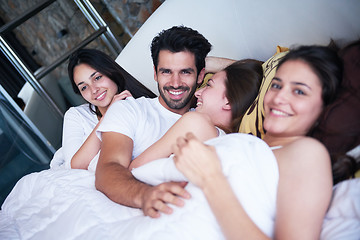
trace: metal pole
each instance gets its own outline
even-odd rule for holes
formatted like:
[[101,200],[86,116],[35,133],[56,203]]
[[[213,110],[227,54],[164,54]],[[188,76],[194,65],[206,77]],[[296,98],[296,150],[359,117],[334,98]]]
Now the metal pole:
[[24,64],[17,55],[6,42],[2,36],[0,36],[0,45],[1,49],[4,54],[17,70],[23,77],[34,89],[43,99],[49,106],[54,112],[57,116],[61,117],[62,120],[63,116],[63,113],[45,90],[35,78],[33,74],[30,71]]
[[106,27],[107,30],[101,38],[113,53],[114,55],[118,55],[122,50],[123,49],[116,39],[115,37],[105,22],[100,16],[92,5],[88,0],[74,0],[77,5],[82,12],[93,27],[96,31],[100,26]]

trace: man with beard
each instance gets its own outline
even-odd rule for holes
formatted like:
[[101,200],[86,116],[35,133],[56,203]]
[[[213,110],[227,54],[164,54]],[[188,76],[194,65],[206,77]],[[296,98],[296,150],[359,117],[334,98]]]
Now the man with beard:
[[154,77],[158,84],[160,96],[154,99],[144,98],[135,99],[129,98],[125,101],[118,101],[110,106],[97,132],[102,139],[101,151],[96,171],[95,187],[112,200],[120,204],[136,208],[141,208],[144,214],[151,217],[160,217],[160,212],[169,214],[173,211],[167,204],[173,204],[181,207],[184,203],[181,198],[189,198],[189,194],[184,189],[185,183],[168,182],[155,186],[150,186],[135,179],[128,168],[130,162],[164,135],[167,130],[185,113],[189,110],[195,90],[201,84],[205,71],[205,57],[211,49],[211,45],[206,38],[195,30],[182,26],[175,26],[158,34],[153,40],[151,46],[151,51],[154,67]]

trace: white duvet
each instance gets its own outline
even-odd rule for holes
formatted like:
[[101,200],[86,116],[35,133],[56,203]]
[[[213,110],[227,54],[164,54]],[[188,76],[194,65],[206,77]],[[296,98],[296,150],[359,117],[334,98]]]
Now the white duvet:
[[[186,188],[193,197],[185,203],[184,208],[176,208],[172,215],[163,215],[158,219],[152,219],[144,216],[140,210],[122,206],[111,201],[94,187],[94,173],[86,170],[57,170],[51,169],[25,176],[19,181],[2,206],[0,213],[0,239],[149,239],[225,239],[200,190],[190,183]],[[273,232],[278,174],[276,161],[270,149],[260,140],[252,136],[239,134],[232,134],[211,140],[207,143],[215,145],[217,152],[221,159],[224,172],[228,178],[237,196],[252,219],[268,236],[272,236]],[[154,184],[171,180],[180,180],[185,179],[176,169],[171,159],[161,159],[133,170],[133,174],[141,180]],[[359,225],[353,224],[351,234],[346,235],[343,228],[337,236],[348,237],[347,239],[358,239],[357,230]],[[360,212],[358,203],[357,212],[352,214],[352,220],[359,221]],[[332,232],[328,232],[325,239],[342,239],[340,238],[330,238]],[[334,217],[338,216],[336,211],[332,211]],[[360,182],[356,181],[359,188]]]

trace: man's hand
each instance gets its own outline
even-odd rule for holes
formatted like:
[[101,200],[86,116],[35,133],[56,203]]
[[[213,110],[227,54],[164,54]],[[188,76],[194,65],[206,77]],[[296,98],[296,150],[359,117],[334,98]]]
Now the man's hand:
[[184,188],[188,182],[167,182],[153,187],[149,187],[144,193],[142,199],[142,208],[144,215],[149,216],[153,218],[157,218],[160,217],[160,212],[167,214],[171,214],[174,210],[167,205],[172,204],[180,207],[184,205],[184,201],[180,198],[190,199],[190,195]]

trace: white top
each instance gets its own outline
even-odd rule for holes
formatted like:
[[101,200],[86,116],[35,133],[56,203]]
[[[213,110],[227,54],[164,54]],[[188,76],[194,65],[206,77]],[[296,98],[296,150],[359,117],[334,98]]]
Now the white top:
[[[115,107],[110,107],[101,125],[98,129],[97,135],[101,138],[99,131],[113,131],[121,133],[131,138],[134,142],[133,159],[140,154],[152,144],[162,137],[166,132],[181,116],[166,109],[159,103],[158,99],[141,98],[136,100],[131,97],[123,101],[118,101],[114,103]],[[95,127],[98,122],[97,116],[91,112],[87,103],[76,107],[71,107],[65,114],[63,128],[62,146],[54,155],[53,159],[50,164],[50,168],[71,168],[71,160],[74,155],[82,145]],[[95,171],[99,155],[99,152],[90,162],[88,169]],[[226,133],[222,130],[217,128],[220,136]]]
[[101,132],[108,132],[110,131],[120,133],[125,135],[132,139],[134,144],[132,158],[133,160],[151,145],[161,138],[168,130],[181,116],[168,110],[161,105],[158,98],[151,99],[143,97],[136,99],[129,97],[124,101],[118,101],[111,105],[107,111],[102,122],[97,130],[97,134],[101,140]]
[[218,136],[221,136],[226,135],[225,131],[220,128],[215,126],[216,130],[217,128]]
[[[218,157],[219,156],[224,174],[232,187],[235,194],[249,216],[260,229],[268,236],[272,238],[274,234],[277,188],[279,176],[277,161],[273,153],[266,143],[257,137],[247,134],[233,133],[214,138],[206,141],[207,144],[215,146]],[[192,196],[183,207],[179,208],[175,207],[174,212],[170,215],[165,214],[155,221],[149,221],[141,227],[141,232],[146,236],[150,236],[154,233],[155,239],[224,239],[219,226],[201,190],[194,185],[190,183],[185,188]],[[132,174],[138,179],[148,184],[155,185],[165,182],[172,181],[188,181],[177,169],[173,161],[172,157],[169,158],[164,158],[150,162],[132,170]],[[121,236],[127,239],[134,239],[130,230],[125,230]],[[133,235],[139,233],[134,231]],[[122,235],[126,233],[130,235]]]
[[[51,168],[71,168],[71,159],[85,141],[97,124],[98,120],[96,115],[90,111],[88,103],[75,107],[72,107],[65,113],[63,126],[62,147],[55,153],[50,165]],[[95,159],[99,158],[97,154],[94,158]]]
[[284,146],[278,145],[280,146],[274,146],[270,147],[271,150],[275,150],[280,149]]

